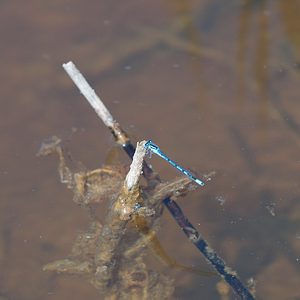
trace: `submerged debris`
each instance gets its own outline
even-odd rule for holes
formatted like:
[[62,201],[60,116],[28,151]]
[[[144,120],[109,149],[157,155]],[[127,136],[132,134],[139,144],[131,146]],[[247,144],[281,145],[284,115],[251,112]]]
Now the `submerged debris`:
[[[44,156],[57,152],[59,156],[59,173],[62,182],[72,189],[74,194],[73,201],[86,209],[91,219],[90,229],[86,232],[80,232],[73,243],[71,254],[67,258],[50,263],[44,266],[44,270],[54,271],[80,277],[90,282],[107,299],[168,299],[174,291],[174,283],[172,279],[148,268],[144,261],[144,256],[147,246],[160,261],[166,265],[182,268],[171,259],[159,244],[156,234],[160,227],[160,221],[163,209],[162,200],[168,197],[176,198],[197,187],[189,178],[182,178],[166,183],[159,183],[154,188],[142,187],[137,184],[127,190],[124,183],[127,167],[121,164],[116,168],[107,166],[91,171],[72,172],[67,166],[64,157],[64,153],[61,139],[55,136],[43,143],[38,154]],[[112,204],[109,208],[105,222],[101,224],[96,215],[95,208],[102,200],[107,198],[114,199]]]

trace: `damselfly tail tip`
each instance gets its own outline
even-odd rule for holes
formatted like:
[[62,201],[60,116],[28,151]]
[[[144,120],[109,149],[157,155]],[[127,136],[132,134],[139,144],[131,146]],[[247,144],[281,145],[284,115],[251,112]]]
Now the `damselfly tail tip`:
[[204,186],[204,184],[201,180],[197,179],[194,180],[194,181],[201,186]]

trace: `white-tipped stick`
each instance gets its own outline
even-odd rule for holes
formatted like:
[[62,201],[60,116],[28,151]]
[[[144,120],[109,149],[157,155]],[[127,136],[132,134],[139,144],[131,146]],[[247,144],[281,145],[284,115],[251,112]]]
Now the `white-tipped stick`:
[[72,61],[70,61],[62,65],[65,70],[87,100],[94,109],[99,117],[100,117],[105,124],[107,126],[111,128],[114,126],[114,120],[112,116],[101,100],[97,95],[83,76]]
[[130,169],[127,175],[125,180],[125,184],[127,188],[128,192],[132,187],[138,183],[139,177],[142,171],[143,162],[146,151],[145,145],[147,141],[141,141],[143,142],[138,142],[137,145],[135,153],[133,157],[133,160],[131,164]]

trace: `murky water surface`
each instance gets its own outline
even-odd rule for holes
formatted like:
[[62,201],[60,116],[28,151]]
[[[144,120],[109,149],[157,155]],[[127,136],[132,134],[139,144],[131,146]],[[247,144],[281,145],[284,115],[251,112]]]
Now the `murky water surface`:
[[[300,192],[299,188],[300,152],[300,90],[299,86],[300,8],[298,1],[134,1],[19,1],[11,0],[0,3],[1,27],[1,161],[0,170],[1,182],[0,299],[102,299],[94,288],[80,279],[44,272],[41,265],[68,256],[76,230],[87,228],[88,222],[86,214],[72,202],[72,193],[58,181],[57,156],[42,159],[35,156],[42,140],[56,134],[68,137],[72,127],[85,129],[84,133],[75,136],[69,146],[75,158],[84,162],[92,170],[104,163],[106,155],[113,145],[111,135],[81,96],[61,67],[62,63],[73,60],[85,75],[115,117],[135,140],[151,139],[176,161],[199,172],[216,171],[217,175],[203,187],[178,202],[185,213],[203,236],[228,264],[237,271],[244,283],[251,277],[257,281],[256,294],[258,299],[296,299],[300,298],[299,273],[300,245]],[[166,210],[159,237],[168,254],[180,264],[205,270],[210,270],[201,253],[190,244]],[[153,267],[175,278],[176,286],[175,296],[179,299],[221,299],[216,289],[217,279],[163,268],[148,254]],[[162,177],[169,179],[179,174],[166,163],[154,157],[151,162]]]

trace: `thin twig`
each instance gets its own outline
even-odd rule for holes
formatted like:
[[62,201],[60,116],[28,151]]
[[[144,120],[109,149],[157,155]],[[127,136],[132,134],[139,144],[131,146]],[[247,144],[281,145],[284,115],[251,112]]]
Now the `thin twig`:
[[116,140],[119,144],[124,145],[130,140],[126,133],[122,130],[119,124],[115,121],[113,117],[100,99],[80,72],[72,61],[70,61],[62,65],[65,70],[87,100],[107,127],[109,128]]
[[[189,221],[175,201],[168,197],[163,201],[178,224],[187,236],[201,252],[209,262],[239,296],[242,300],[255,300],[252,294],[244,287],[237,274],[228,267],[225,263],[200,235]],[[107,109],[79,71],[71,61],[63,65],[64,68],[84,96],[95,110],[106,126],[110,129],[118,144],[121,144],[123,148],[132,159],[135,150],[127,134],[123,131],[121,127],[113,118]],[[143,163],[143,174],[150,184],[152,181],[154,185],[160,182],[158,176],[154,176],[151,167],[150,169],[144,161]],[[127,215],[125,212],[125,220]]]
[[63,67],[68,74],[79,89],[80,91],[85,97],[101,119],[102,119],[106,126],[111,127],[113,126],[114,122],[113,116],[110,113],[101,100],[82,75],[76,67],[73,62],[69,62],[63,65]]
[[194,227],[185,216],[176,202],[172,200],[169,197],[164,200],[164,203],[183,231],[191,242],[198,248],[208,261],[220,275],[243,300],[256,300],[253,296],[242,283],[238,276],[238,274],[229,267],[227,266],[225,262],[209,245],[201,236]]
[[139,143],[138,142],[135,153],[133,157],[132,163],[130,167],[130,170],[127,175],[125,180],[125,184],[128,190],[131,190],[133,186],[138,184],[139,177],[142,171],[143,164],[144,158],[146,152],[146,148],[145,147],[146,141],[143,141]]
[[141,202],[141,196],[139,184],[139,177],[141,173],[145,154],[146,153],[145,146],[146,141],[141,141],[143,142],[137,143],[137,148],[133,157],[132,163],[129,171],[125,179],[124,184],[121,195],[119,196],[118,200],[114,205],[114,210],[119,216],[120,220],[129,220],[135,212],[137,204]]

